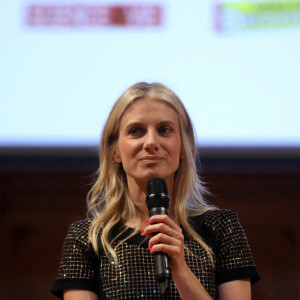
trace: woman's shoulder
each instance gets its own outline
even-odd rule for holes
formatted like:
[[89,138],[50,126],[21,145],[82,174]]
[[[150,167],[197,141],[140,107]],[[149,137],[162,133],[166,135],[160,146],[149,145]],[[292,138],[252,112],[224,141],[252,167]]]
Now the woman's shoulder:
[[202,233],[203,229],[205,231],[209,229],[216,235],[221,232],[229,228],[235,227],[240,225],[237,214],[234,210],[226,209],[210,209],[196,216],[190,217],[190,223],[198,233]]
[[70,226],[70,227],[74,227],[82,229],[83,228],[88,229],[92,221],[90,219],[86,218],[87,219],[81,219],[71,223]]
[[209,225],[214,227],[219,225],[222,224],[224,225],[224,222],[235,221],[238,219],[237,214],[234,210],[228,209],[213,209],[206,211],[203,215],[203,219],[205,224]]
[[79,242],[86,243],[84,244],[88,243],[88,234],[91,223],[91,220],[87,219],[81,219],[70,224],[69,227],[66,239],[69,239],[76,240]]
[[191,220],[196,221],[201,221],[208,225],[216,225],[223,222],[225,220],[235,219],[237,218],[237,214],[234,210],[228,209],[226,209],[212,208],[198,214],[191,217],[190,216]]

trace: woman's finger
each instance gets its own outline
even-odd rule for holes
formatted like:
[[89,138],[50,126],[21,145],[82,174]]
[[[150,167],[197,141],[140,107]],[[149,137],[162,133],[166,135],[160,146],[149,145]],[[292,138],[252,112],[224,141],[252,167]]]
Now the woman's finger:
[[146,223],[149,224],[159,223],[163,223],[169,226],[174,229],[179,228],[181,228],[167,215],[154,215],[148,219]]
[[183,243],[183,240],[179,238],[175,238],[164,234],[162,233],[160,233],[150,238],[149,243],[149,247],[153,248],[152,247],[156,244],[160,244],[161,243],[172,246],[176,246],[181,247]]
[[179,258],[183,252],[183,241],[178,239],[173,238],[164,234],[160,233],[149,240],[149,244],[148,246],[151,253],[160,252],[160,251],[165,253],[172,259],[170,260],[175,260]]
[[[172,229],[178,232],[182,232],[181,228],[168,216],[166,215],[155,215],[148,219],[147,223],[148,225],[161,224],[159,223],[164,224],[170,228],[171,229],[167,231],[169,231]],[[163,231],[163,228],[162,229]]]
[[180,238],[182,235],[182,231],[180,227],[175,229],[171,228],[170,226],[163,223],[157,223],[155,224],[151,224],[145,227],[145,229],[140,233],[144,236],[151,237],[155,234],[160,233],[162,233],[168,236],[171,236],[175,238]]
[[148,236],[151,235],[151,236],[155,233],[163,233],[167,235],[171,235],[171,227],[163,223],[160,223],[156,224],[151,224],[149,225],[143,230],[142,235]]
[[159,252],[163,252],[167,254],[171,259],[172,260],[174,260],[180,257],[181,251],[180,247],[172,245],[162,244],[164,243],[158,243],[160,244],[156,244],[151,247],[150,245],[149,248],[149,249],[151,253]]

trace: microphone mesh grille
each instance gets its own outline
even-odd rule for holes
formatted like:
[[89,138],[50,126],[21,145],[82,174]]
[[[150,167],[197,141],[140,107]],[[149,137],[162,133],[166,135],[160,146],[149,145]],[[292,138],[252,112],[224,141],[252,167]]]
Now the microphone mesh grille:
[[154,207],[164,207],[168,209],[169,207],[169,200],[168,191],[166,183],[163,179],[159,178],[152,178],[147,182],[146,195],[146,201],[148,209],[149,210],[153,208]]

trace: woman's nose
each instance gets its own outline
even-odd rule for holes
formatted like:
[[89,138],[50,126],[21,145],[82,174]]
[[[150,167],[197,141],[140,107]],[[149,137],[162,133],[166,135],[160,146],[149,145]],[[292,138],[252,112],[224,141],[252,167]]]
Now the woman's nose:
[[156,131],[148,131],[146,135],[145,136],[144,149],[147,151],[158,151],[160,147],[159,143],[159,139],[158,135]]

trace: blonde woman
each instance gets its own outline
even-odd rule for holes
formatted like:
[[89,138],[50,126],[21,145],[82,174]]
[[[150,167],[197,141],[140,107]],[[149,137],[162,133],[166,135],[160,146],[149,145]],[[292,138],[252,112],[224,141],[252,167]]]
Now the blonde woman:
[[[179,98],[172,90],[161,84],[140,82],[130,87],[115,103],[104,127],[100,145],[100,166],[97,179],[88,196],[89,218],[72,224],[65,240],[58,276],[52,288],[52,292],[65,300],[132,299],[203,299],[244,300],[251,299],[251,284],[260,278],[255,266],[247,240],[235,212],[228,210],[221,210],[207,204],[203,197],[205,191],[197,175],[196,162],[196,146],[192,123],[188,114]],[[162,178],[166,183],[170,198],[169,215],[155,215],[149,218],[146,202],[146,186],[149,179],[157,177]],[[154,275],[153,256],[155,252],[163,252],[169,257],[172,276],[172,281],[168,295],[162,297]]]

